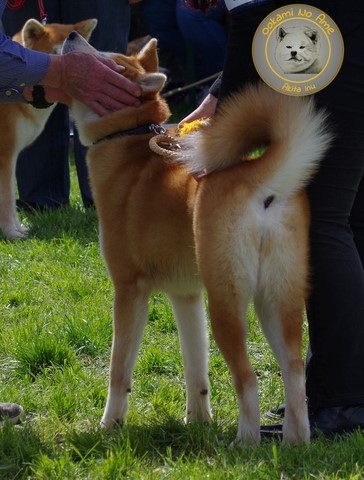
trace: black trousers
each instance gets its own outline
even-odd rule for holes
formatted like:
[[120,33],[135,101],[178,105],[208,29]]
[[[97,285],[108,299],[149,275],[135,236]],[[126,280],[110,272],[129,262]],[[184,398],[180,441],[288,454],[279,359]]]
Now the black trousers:
[[[312,219],[310,235],[310,254],[312,291],[307,306],[311,352],[307,362],[307,380],[306,384],[309,407],[313,409],[343,405],[364,404],[364,179],[364,56],[361,51],[364,40],[364,16],[355,15],[354,22],[347,18],[352,10],[364,7],[353,0],[340,7],[340,1],[334,4],[338,9],[343,8],[343,15],[337,14],[337,18],[329,11],[340,26],[344,36],[345,58],[340,72],[331,84],[315,96],[318,106],[324,106],[329,111],[331,123],[336,133],[334,144],[323,161],[318,172],[308,188]],[[245,83],[259,80],[251,56],[252,41],[257,25],[278,6],[275,1],[231,16],[231,22],[226,59],[220,92],[222,98]],[[325,9],[325,1],[321,3],[320,8]],[[326,2],[330,9],[330,2]]]
[[307,308],[312,355],[307,362],[307,393],[310,407],[315,408],[326,406],[351,405],[364,402],[364,202],[364,56],[359,54],[364,40],[364,24],[345,35],[345,60],[338,76],[331,85],[316,95],[317,104],[328,107],[332,124],[336,134],[335,140],[308,189],[312,217],[311,232],[312,293]]

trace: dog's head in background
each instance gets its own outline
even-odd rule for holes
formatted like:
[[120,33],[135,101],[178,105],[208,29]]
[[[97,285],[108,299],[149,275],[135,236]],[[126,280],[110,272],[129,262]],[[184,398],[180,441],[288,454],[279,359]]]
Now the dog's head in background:
[[45,53],[54,54],[60,54],[62,47],[64,41],[72,31],[78,31],[85,39],[89,40],[93,31],[96,27],[97,23],[97,19],[89,19],[78,22],[74,24],[63,24],[55,23],[43,24],[36,19],[30,18],[24,25],[21,31],[14,35],[13,39],[22,45],[27,48]]

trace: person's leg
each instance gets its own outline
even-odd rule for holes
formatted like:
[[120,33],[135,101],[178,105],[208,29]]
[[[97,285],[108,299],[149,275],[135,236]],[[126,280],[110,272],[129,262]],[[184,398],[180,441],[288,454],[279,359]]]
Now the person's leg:
[[67,204],[69,199],[70,183],[68,163],[68,148],[69,136],[68,115],[67,108],[62,105],[58,105],[50,117],[42,133],[33,144],[21,153],[18,159],[16,170],[16,174],[19,194],[19,206],[29,205],[37,207],[54,208]]
[[75,164],[80,192],[82,200],[84,207],[93,207],[93,199],[90,185],[89,180],[87,164],[86,159],[87,152],[87,148],[81,144],[78,133],[77,129],[74,125],[74,134],[73,138],[74,156]]
[[79,0],[76,2],[72,0],[62,0],[60,7],[62,22],[67,23],[72,23],[91,18],[96,18],[98,23],[90,38],[90,42],[96,49],[100,50],[125,53],[127,48],[127,44],[129,39],[130,21],[131,10],[128,0],[110,0],[106,3],[100,0]]
[[192,10],[185,5],[183,0],[177,0],[176,5],[176,12],[178,25],[181,32],[186,43],[191,49],[194,55],[194,60],[197,79],[205,78],[221,71],[223,67],[227,40],[227,35],[223,25],[226,9],[223,2],[218,6],[211,9],[205,14],[201,12]]
[[351,211],[350,221],[350,225],[354,235],[354,240],[364,269],[364,176],[363,176],[359,186],[358,190],[353,207]]
[[148,33],[153,37],[157,38],[161,65],[169,70],[169,84],[172,88],[175,86],[181,86],[186,80],[186,73],[188,68],[185,43],[178,26],[176,14],[176,0],[143,0],[143,20]]
[[[311,238],[312,291],[308,306],[308,315],[310,339],[310,348],[307,358],[307,376],[306,385],[312,432],[318,430],[328,436],[338,433],[348,432],[359,428],[364,429],[364,373],[362,367],[364,356],[362,345],[364,336],[364,178],[364,61],[358,52],[363,41],[363,30],[359,29],[345,36],[346,57],[342,70],[332,85],[315,97],[319,105],[327,107],[337,134],[335,141],[308,190],[312,213]],[[267,435],[273,432],[267,426]],[[285,413],[282,407],[278,413]]]
[[[30,205],[37,207],[55,208],[68,203],[69,199],[68,143],[69,136],[67,124],[67,109],[59,105],[52,114],[42,133],[33,144],[20,154],[17,164],[16,173],[20,201],[19,206]],[[6,33],[12,35],[21,29],[27,19],[34,18],[40,20],[38,2],[26,2],[20,9],[16,10],[5,9],[3,20]],[[47,4],[48,23],[59,22],[57,3],[55,0],[50,0]]]
[[[128,0],[115,0],[109,1],[107,7],[100,0],[82,1],[74,2],[73,0],[67,1],[63,0],[62,5],[61,15],[63,23],[73,23],[90,18],[96,18],[98,23],[90,38],[90,42],[97,50],[125,53],[127,48],[130,26],[130,6]],[[78,134],[77,129],[74,129],[74,156],[79,186],[82,200],[85,207],[93,205],[93,200],[88,178],[88,172],[86,162],[86,157],[87,149],[81,145]]]
[[[308,189],[312,214],[311,239],[312,291],[307,308],[309,327],[311,355],[307,363],[307,393],[309,408],[317,413],[318,422],[314,412],[313,421],[320,428],[320,409],[362,404],[361,421],[356,413],[357,424],[364,427],[364,290],[363,251],[363,190],[362,180],[364,169],[364,61],[359,51],[364,40],[363,29],[358,29],[345,37],[346,54],[342,70],[332,84],[316,96],[317,102],[328,108],[337,134],[333,145]],[[353,206],[352,225],[355,229],[355,239],[349,223],[350,213]],[[338,412],[334,409],[334,417],[338,418]]]

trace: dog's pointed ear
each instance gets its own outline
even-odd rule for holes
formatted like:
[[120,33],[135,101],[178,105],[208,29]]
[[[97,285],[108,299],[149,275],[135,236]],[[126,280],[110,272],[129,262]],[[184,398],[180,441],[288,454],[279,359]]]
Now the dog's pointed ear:
[[137,54],[137,58],[141,65],[145,70],[147,72],[157,72],[158,70],[159,63],[157,49],[157,39],[153,38],[142,48],[142,50]]
[[163,87],[165,83],[166,79],[165,75],[161,73],[147,73],[140,78],[139,82],[138,82],[144,94],[155,94],[160,91]]
[[35,42],[44,35],[45,29],[43,24],[35,19],[31,18],[25,24],[22,30],[22,43],[24,47],[32,49]]
[[283,27],[279,27],[277,30],[277,40],[282,41],[283,39],[287,34],[287,33]]
[[86,19],[88,20],[81,21],[75,24],[74,26],[75,30],[81,34],[86,40],[89,40],[93,31],[96,27],[98,22],[97,19]]
[[310,39],[314,44],[316,44],[318,40],[318,32],[315,30],[309,29],[304,32]]

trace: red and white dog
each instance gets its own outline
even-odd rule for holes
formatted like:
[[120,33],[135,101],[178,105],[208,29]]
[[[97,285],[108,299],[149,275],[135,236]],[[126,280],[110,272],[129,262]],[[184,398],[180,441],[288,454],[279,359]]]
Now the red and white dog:
[[[0,130],[1,134],[0,149],[0,228],[6,238],[11,239],[23,238],[27,236],[27,229],[21,224],[16,211],[15,176],[15,168],[19,153],[32,143],[41,133],[55,105],[42,109],[37,109],[30,105],[18,103],[0,105]],[[30,19],[25,24],[23,28],[13,39],[28,48],[46,53],[60,53],[63,42],[70,32],[76,30],[80,32],[85,38],[89,38],[97,23],[97,19],[91,19],[72,24],[43,24],[34,19]]]
[[[250,87],[226,100],[210,123],[195,133],[179,138],[183,150],[173,163],[150,151],[149,142],[154,134],[147,129],[152,125],[165,122],[170,113],[167,104],[159,95],[166,78],[158,72],[156,40],[152,39],[139,54],[129,57],[119,54],[106,54],[125,67],[124,74],[142,87],[141,106],[125,109],[100,118],[78,102],[74,102],[71,108],[83,142],[90,147],[88,153],[89,173],[99,220],[101,248],[114,286],[114,332],[111,358],[109,392],[102,423],[107,430],[126,419],[133,370],[148,313],[148,298],[154,290],[165,290],[172,303],[179,330],[187,387],[186,419],[208,421],[211,417],[209,395],[207,334],[202,291],[206,286],[214,336],[231,372],[240,407],[238,439],[244,443],[258,442],[260,438],[257,381],[247,356],[245,315],[249,302],[253,299],[265,333],[281,366],[286,396],[286,412],[283,431],[284,440],[292,443],[309,442],[310,434],[306,403],[304,369],[301,353],[302,314],[307,293],[309,210],[304,188],[328,146],[330,135],[326,132],[325,115],[315,111],[313,101],[284,96],[263,85]],[[94,51],[78,34],[70,34],[62,51],[79,50]]]

